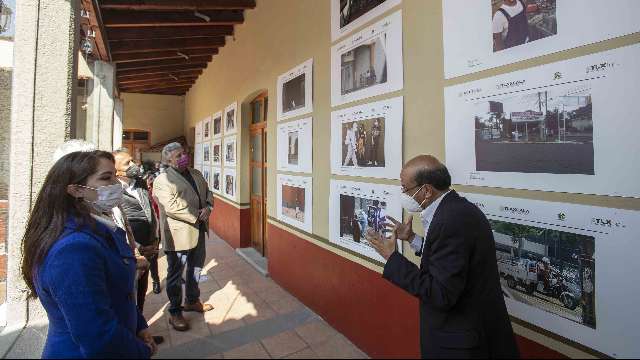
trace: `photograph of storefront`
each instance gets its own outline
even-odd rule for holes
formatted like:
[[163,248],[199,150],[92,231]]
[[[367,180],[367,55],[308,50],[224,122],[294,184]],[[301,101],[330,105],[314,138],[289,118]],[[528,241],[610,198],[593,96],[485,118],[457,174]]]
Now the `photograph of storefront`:
[[386,33],[376,37],[364,44],[360,45],[354,49],[347,51],[341,55],[341,94],[343,95],[358,91],[375,85],[382,84],[387,82],[387,56],[385,48]]
[[518,299],[529,305],[595,329],[596,325],[595,282],[595,238],[591,236],[495,220],[490,220],[496,245],[496,256],[502,283],[511,289],[520,292]]
[[476,115],[475,120],[476,144],[476,171],[594,175],[593,115],[591,90],[587,83],[573,86],[552,87],[522,94],[517,93],[506,97],[498,98],[482,103],[486,112]]

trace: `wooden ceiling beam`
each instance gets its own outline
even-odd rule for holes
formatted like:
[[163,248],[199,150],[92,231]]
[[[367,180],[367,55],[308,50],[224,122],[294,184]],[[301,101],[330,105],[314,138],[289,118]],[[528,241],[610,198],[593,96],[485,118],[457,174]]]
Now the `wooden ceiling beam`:
[[108,31],[109,41],[137,40],[179,38],[229,36],[234,35],[234,27],[230,25],[221,25],[219,26],[181,26],[155,27],[151,28],[147,27],[111,28]]
[[108,28],[123,27],[146,27],[169,26],[209,26],[242,24],[244,21],[244,15],[242,11],[234,10],[204,11],[199,12],[208,17],[209,21],[195,15],[195,12],[151,12],[137,11],[133,12],[129,11],[107,10],[105,9],[102,13],[104,21],[104,26]]
[[113,54],[140,52],[147,52],[169,50],[194,49],[213,48],[223,47],[225,44],[225,37],[210,37],[206,38],[200,37],[198,38],[172,39],[148,40],[122,41],[110,42],[111,52]]
[[113,62],[117,63],[134,62],[134,61],[151,60],[177,59],[181,59],[184,57],[178,54],[179,52],[193,58],[194,57],[205,55],[215,55],[219,52],[218,48],[205,48],[203,49],[188,49],[172,50],[149,52],[125,53],[113,54]]
[[154,68],[125,70],[117,71],[117,76],[119,80],[122,77],[133,75],[141,75],[164,74],[162,73],[170,74],[174,74],[175,72],[184,71],[202,70],[206,68],[207,64],[191,64],[187,65],[177,65],[160,67]]
[[173,10],[217,10],[240,9],[252,9],[256,7],[256,0],[102,0],[101,5],[102,9],[119,10],[162,10],[166,11]]
[[119,84],[119,89],[125,93],[129,89],[134,89],[144,87],[157,87],[162,88],[171,87],[192,86],[195,82],[195,80],[188,81],[166,81],[160,82],[156,81],[144,83],[126,84]]
[[200,68],[195,70],[178,70],[159,72],[151,74],[133,74],[117,75],[117,80],[119,81],[147,79],[152,78],[163,77],[167,77],[171,78],[173,76],[179,78],[193,76],[197,77],[197,76],[201,75],[203,71]]
[[168,84],[157,84],[155,85],[151,85],[135,87],[132,87],[125,90],[122,90],[122,92],[140,91],[163,90],[175,89],[178,90],[187,90],[192,86],[190,85],[177,85],[179,86]]
[[161,66],[176,65],[182,65],[203,63],[207,63],[212,60],[212,56],[199,56],[195,57],[192,57],[188,60],[181,58],[177,59],[157,60],[147,60],[131,62],[121,63],[117,64],[117,69],[123,70],[134,69],[140,69],[157,67]]
[[190,80],[195,81],[199,77],[198,75],[190,76],[178,76],[172,75],[176,77],[175,78],[170,75],[166,75],[158,76],[151,75],[149,76],[144,76],[136,78],[124,78],[118,81],[119,86],[125,86],[127,85],[157,82],[184,81]]
[[100,10],[95,3],[95,0],[81,0],[80,3],[81,8],[87,11],[89,18],[81,18],[81,24],[83,24],[83,32],[85,32],[85,28],[94,30],[95,34],[94,43],[96,47],[95,56],[100,60],[108,62],[110,61],[110,55],[108,45],[108,41],[106,35],[106,31],[104,31],[102,20],[100,16]]

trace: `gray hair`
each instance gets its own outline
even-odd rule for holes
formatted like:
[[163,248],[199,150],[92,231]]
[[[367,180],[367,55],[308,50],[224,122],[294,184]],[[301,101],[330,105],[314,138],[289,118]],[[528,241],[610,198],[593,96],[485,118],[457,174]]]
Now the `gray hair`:
[[97,150],[96,146],[92,143],[79,139],[76,139],[67,141],[58,147],[53,154],[53,159],[55,163],[64,156],[74,152],[91,152]]
[[167,163],[172,153],[178,150],[182,150],[184,148],[183,147],[180,143],[176,142],[172,142],[174,143],[170,143],[165,146],[164,147],[162,151],[162,161],[163,163]]

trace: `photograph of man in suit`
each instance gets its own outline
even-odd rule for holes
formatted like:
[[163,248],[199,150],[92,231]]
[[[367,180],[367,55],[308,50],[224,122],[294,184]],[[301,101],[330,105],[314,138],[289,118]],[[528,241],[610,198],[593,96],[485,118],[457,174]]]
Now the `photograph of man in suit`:
[[[179,143],[172,143],[165,146],[162,152],[163,161],[169,166],[166,171],[158,176],[154,183],[154,195],[157,199],[160,211],[159,223],[161,236],[168,263],[167,283],[166,287],[169,300],[170,324],[178,331],[185,331],[189,329],[189,325],[181,312],[186,311],[204,312],[212,310],[214,306],[200,302],[200,295],[199,282],[206,255],[205,248],[205,237],[208,233],[209,217],[213,208],[213,197],[206,180],[200,172],[189,167],[190,159]],[[182,274],[186,264],[187,269],[185,282],[186,298],[183,306]]]
[[[365,235],[376,251],[387,260],[382,277],[420,299],[421,354],[423,358],[520,358],[501,288],[495,255],[495,244],[490,224],[480,209],[451,189],[451,177],[446,167],[433,156],[422,155],[410,160],[403,168],[400,175],[402,187],[401,199],[403,208],[412,213],[419,213],[425,230],[425,238],[415,234],[412,228],[412,215],[403,224],[390,217],[388,227],[391,233],[387,239],[378,232],[368,231]],[[396,251],[396,239],[408,241],[421,259],[419,267]]]

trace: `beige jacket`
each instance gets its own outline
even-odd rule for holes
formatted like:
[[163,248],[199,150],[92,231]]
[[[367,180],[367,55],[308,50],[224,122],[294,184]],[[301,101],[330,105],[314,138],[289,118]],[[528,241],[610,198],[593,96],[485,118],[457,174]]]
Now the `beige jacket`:
[[[153,185],[153,194],[157,201],[160,215],[159,220],[160,232],[164,251],[186,251],[196,247],[199,235],[198,215],[200,210],[208,206],[213,206],[213,197],[206,181],[201,173],[193,168],[189,170],[197,186],[198,192],[195,191],[189,181],[173,168],[169,168],[156,178]],[[208,230],[208,219],[206,225]]]

